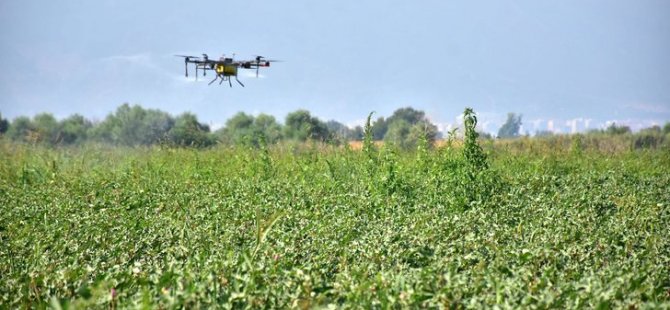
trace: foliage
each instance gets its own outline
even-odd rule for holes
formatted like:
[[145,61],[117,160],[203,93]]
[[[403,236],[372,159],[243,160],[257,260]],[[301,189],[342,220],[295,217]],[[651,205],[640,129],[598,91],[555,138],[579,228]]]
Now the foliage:
[[584,148],[583,143],[583,138],[581,134],[577,134],[572,136],[572,139],[571,150],[574,154],[578,155],[582,153]]
[[[368,156],[345,148],[322,145],[303,148],[260,144],[259,149],[219,147],[204,149],[91,145],[56,149],[0,140],[0,302],[6,308],[493,308],[669,308],[670,212],[667,191],[670,186],[670,156],[663,150],[601,152],[588,147],[593,137],[585,136],[582,154],[571,151],[569,139],[551,149],[544,139],[521,139],[496,143],[487,158],[477,145],[476,117],[470,108],[465,112],[466,140],[447,150],[422,148],[417,154],[385,147],[372,151],[370,113],[365,129]],[[470,170],[481,160],[489,164],[471,179]],[[186,115],[176,123],[197,124]],[[524,144],[523,149],[510,148],[507,143]],[[366,169],[372,163],[378,168]]]
[[[193,113],[180,122],[180,127],[175,127],[180,116],[174,117],[168,113],[155,109],[145,109],[138,105],[123,104],[101,122],[92,122],[80,115],[75,114],[59,121],[50,114],[42,113],[32,118],[18,116],[10,123],[0,116],[0,133],[5,130],[4,135],[11,140],[35,145],[60,146],[77,145],[93,142],[99,142],[123,146],[175,145],[182,146],[207,147],[217,144],[260,147],[261,139],[271,146],[286,140],[301,142],[309,140],[339,145],[352,140],[359,141],[364,139],[364,128],[360,126],[350,128],[334,120],[324,122],[304,110],[299,110],[289,114],[285,125],[278,123],[274,116],[263,114],[255,116],[240,112],[227,121],[226,126],[211,134],[207,125],[200,123]],[[416,149],[421,140],[427,138],[429,148],[440,143],[441,134],[427,118],[424,112],[408,107],[396,110],[389,118],[380,117],[371,124],[370,130],[373,140],[386,142],[402,149]],[[594,148],[602,150],[609,148],[614,151],[622,149],[670,149],[670,123],[661,126],[653,126],[632,134],[629,127],[612,124],[605,129],[591,130],[578,138],[584,149]],[[572,143],[573,139],[568,136],[545,131],[536,133],[535,137],[541,137],[549,143]],[[517,124],[508,128],[520,127],[522,117],[511,113],[507,123]],[[492,138],[490,134],[479,132],[479,139],[484,141]],[[525,141],[519,141],[518,145],[524,145]],[[448,146],[454,141],[447,139]]]
[[371,119],[374,112],[370,112],[366,119],[366,122],[364,127],[363,146],[363,153],[370,159],[374,158],[373,157],[374,148],[374,144],[373,142],[374,136],[372,127],[371,123]]
[[428,120],[423,111],[416,110],[410,107],[397,109],[389,118],[385,119],[381,117],[377,119],[372,128],[373,134],[375,140],[383,140],[387,143],[392,144],[403,149],[415,149],[420,139],[425,138],[432,144],[438,136],[438,132],[437,127]]
[[661,146],[664,141],[664,136],[659,126],[653,126],[653,127],[642,130],[637,134],[635,136],[633,142],[633,147],[637,149],[648,148],[657,148]]
[[273,116],[265,114],[260,114],[256,117],[243,112],[239,112],[228,120],[225,127],[216,132],[219,137],[220,141],[225,144],[240,145],[245,145],[249,144],[255,146],[259,146],[261,138],[267,143],[273,144],[279,141],[282,136],[282,129]]
[[436,126],[429,122],[425,121],[421,121],[411,126],[409,134],[408,133],[406,144],[408,144],[410,148],[416,148],[420,144],[425,143],[425,147],[432,147],[434,144],[438,135],[438,131]]
[[351,128],[349,133],[350,135],[350,139],[353,140],[358,141],[362,141],[364,137],[364,129],[362,126],[358,125],[352,129]]
[[287,115],[284,128],[284,136],[287,138],[299,141],[313,140],[320,141],[326,141],[329,136],[328,130],[325,123],[315,117],[311,116],[310,112],[305,110],[298,110]]
[[34,139],[32,139],[36,130],[35,126],[29,118],[24,116],[21,116],[14,119],[11,124],[7,132],[7,136],[16,141],[27,142],[34,142]]
[[387,144],[391,144],[397,146],[401,148],[408,149],[412,147],[409,140],[409,136],[411,125],[407,121],[403,120],[397,120],[389,125],[388,130],[384,137],[384,142]]
[[53,144],[57,143],[60,137],[58,127],[59,126],[58,122],[52,114],[46,113],[41,113],[36,115],[33,119],[34,128],[34,132],[36,142],[43,142],[49,144]]
[[611,123],[605,130],[605,133],[612,135],[620,135],[632,133],[630,127],[623,125],[619,126],[615,123]]
[[9,122],[8,120],[3,118],[1,112],[0,114],[0,135],[6,133],[9,127]]
[[280,124],[276,120],[274,116],[269,115],[261,113],[254,119],[255,137],[262,136],[267,143],[273,144],[278,142],[282,137],[281,133],[282,129]]
[[176,118],[174,126],[170,130],[167,135],[172,143],[182,146],[188,146],[205,147],[213,144],[214,142],[208,134],[210,130],[207,125],[199,123],[196,116],[190,113],[184,113]]
[[464,115],[465,137],[463,151],[464,156],[468,163],[476,170],[486,169],[488,166],[486,155],[483,151],[477,140],[479,135],[477,131],[476,132],[477,118],[475,112],[470,108],[465,108]]
[[92,123],[84,118],[82,115],[75,114],[59,122],[60,130],[59,141],[64,144],[77,144],[82,143],[88,139],[88,132],[92,127]]
[[114,114],[109,114],[103,122],[94,128],[92,135],[96,140],[110,143],[120,145],[132,146],[157,144],[166,140],[168,133],[175,124],[175,120],[168,114],[159,110],[145,109],[138,105],[131,106],[127,104],[118,107]]
[[425,112],[414,109],[410,107],[401,108],[396,110],[386,121],[388,124],[392,124],[393,122],[403,120],[412,125],[416,124],[422,121],[426,121]]
[[391,122],[389,128],[384,138],[385,143],[389,143],[404,149],[414,149],[421,139],[426,139],[430,146],[435,142],[437,134],[437,127],[429,122],[424,120],[419,121],[413,125],[402,119]]
[[239,112],[226,121],[225,127],[217,131],[217,134],[222,142],[229,144],[235,144],[240,145],[252,141],[254,129],[253,130],[254,117],[243,112]]
[[520,128],[522,124],[522,115],[517,115],[514,113],[508,113],[507,119],[505,123],[501,127],[498,132],[498,138],[514,138],[519,137]]
[[357,126],[352,129],[343,124],[335,120],[331,120],[326,123],[326,127],[328,131],[331,138],[332,139],[340,141],[350,141],[354,140],[357,141],[361,141],[363,137],[363,132],[361,126]]
[[371,128],[373,135],[373,139],[377,141],[383,140],[388,130],[389,125],[387,121],[383,117],[379,117],[373,124]]

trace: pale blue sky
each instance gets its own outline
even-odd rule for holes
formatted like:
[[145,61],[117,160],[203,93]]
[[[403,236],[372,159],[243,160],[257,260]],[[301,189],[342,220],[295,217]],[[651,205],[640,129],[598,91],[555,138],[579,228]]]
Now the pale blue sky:
[[[670,1],[571,0],[563,1],[327,1],[112,1],[61,1],[5,0],[0,3],[0,113],[8,118],[48,111],[60,118],[75,113],[100,120],[124,102],[165,110],[174,114],[189,111],[196,113],[201,121],[217,126],[238,111],[273,114],[281,121],[288,112],[305,107],[323,120],[334,119],[350,124],[360,123],[371,110],[385,117],[399,107],[410,106],[425,110],[432,120],[442,126],[454,123],[465,106],[474,107],[487,131],[495,132],[509,111],[524,114],[524,131],[551,128],[562,132],[602,126],[611,120],[637,127],[670,121]],[[255,53],[283,60],[262,73],[262,78],[254,79],[252,70],[243,72],[240,78],[248,87],[206,86],[209,79],[196,82],[183,76],[183,61],[172,54],[237,54],[236,58],[251,58]]]

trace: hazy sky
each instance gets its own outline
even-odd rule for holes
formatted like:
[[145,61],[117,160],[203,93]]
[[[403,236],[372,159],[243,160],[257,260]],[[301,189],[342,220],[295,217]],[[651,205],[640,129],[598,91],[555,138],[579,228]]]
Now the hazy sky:
[[[522,113],[526,132],[547,128],[564,132],[602,126],[609,120],[637,127],[670,121],[670,1],[621,0],[504,1],[350,1],[346,0],[238,1],[64,1],[2,0],[0,6],[0,112],[6,119],[48,111],[60,118],[76,113],[99,120],[125,102],[176,114],[187,111],[196,113],[202,121],[218,127],[237,111],[274,114],[281,122],[287,113],[303,107],[324,120],[335,119],[348,124],[360,123],[371,110],[385,117],[399,107],[410,106],[425,110],[433,121],[443,126],[454,122],[467,105],[475,109],[485,130],[495,132],[509,112]],[[200,54],[205,52],[214,57],[236,53],[238,59],[258,54],[284,60],[261,72],[263,77],[255,80],[253,71],[243,71],[239,77],[247,87],[207,86],[211,76],[197,81],[183,76],[183,61],[172,54]]]

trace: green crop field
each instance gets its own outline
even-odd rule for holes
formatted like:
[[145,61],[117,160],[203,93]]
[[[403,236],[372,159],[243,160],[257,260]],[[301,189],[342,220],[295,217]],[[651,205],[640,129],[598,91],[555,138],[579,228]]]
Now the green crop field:
[[90,308],[211,308],[313,308],[318,307],[371,308],[409,307],[452,308],[508,307],[515,308],[670,308],[670,154],[669,149],[601,151],[580,146],[560,147],[532,139],[515,144],[482,142],[482,149],[468,143],[445,143],[435,149],[420,144],[417,150],[404,151],[367,143],[362,150],[312,143],[263,146],[259,148],[221,147],[202,149],[155,147],[123,148],[95,145],[52,149],[0,140],[0,308],[49,307]]

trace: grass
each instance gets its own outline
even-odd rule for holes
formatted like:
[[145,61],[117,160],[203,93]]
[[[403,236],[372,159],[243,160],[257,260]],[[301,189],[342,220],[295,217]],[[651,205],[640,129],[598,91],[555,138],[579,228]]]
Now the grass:
[[95,145],[72,148],[50,149],[0,141],[0,308],[38,307],[111,308],[141,307],[304,308],[327,306],[350,308],[427,307],[477,308],[486,306],[552,308],[670,307],[670,152],[663,150],[601,152],[594,150],[549,149],[531,139],[529,151],[502,143],[485,145],[488,168],[473,169],[458,145],[409,152],[378,145],[365,152],[344,147],[284,144],[259,150],[221,147],[204,150],[161,148],[117,148]]

